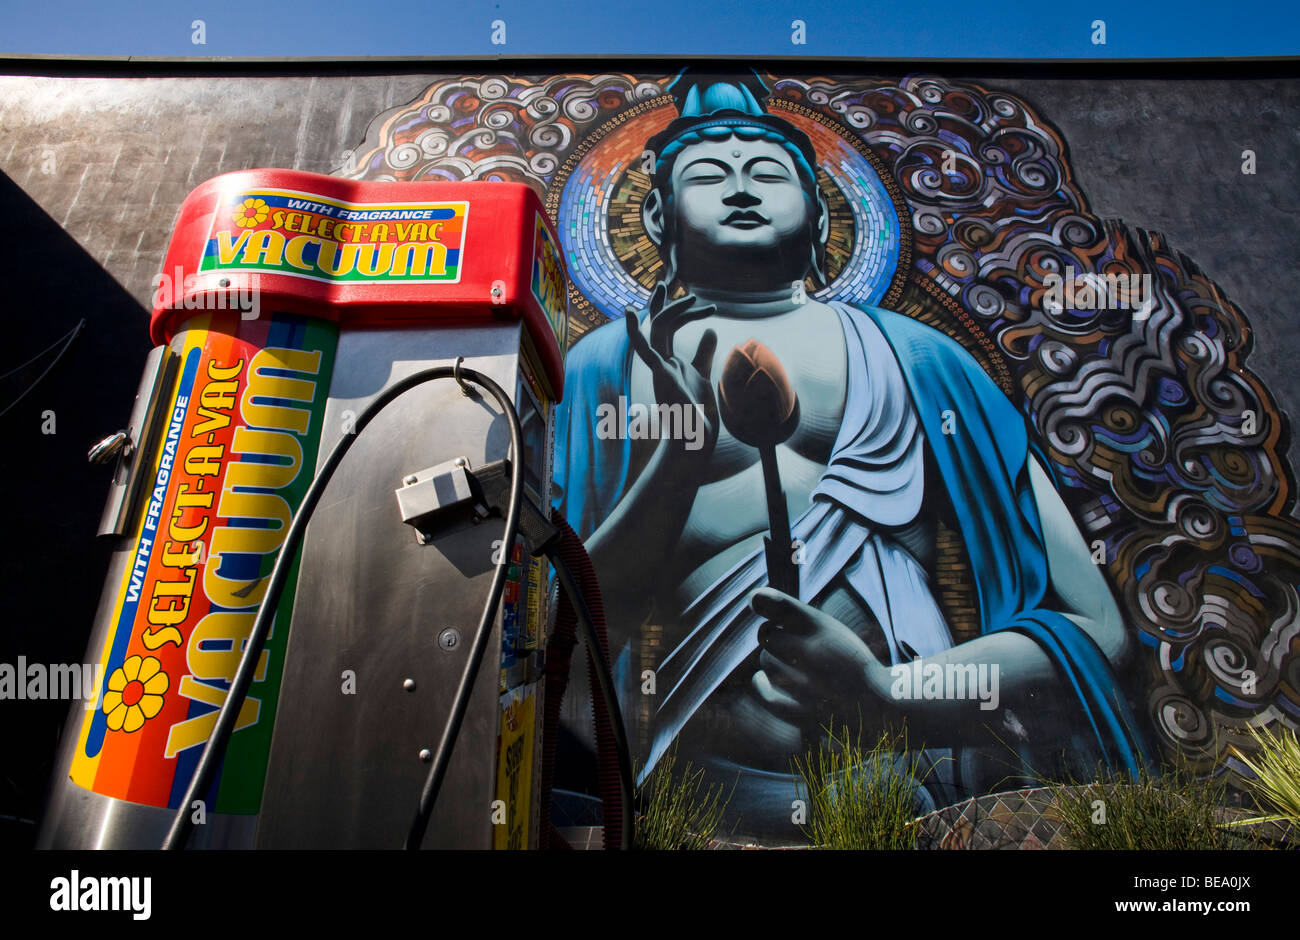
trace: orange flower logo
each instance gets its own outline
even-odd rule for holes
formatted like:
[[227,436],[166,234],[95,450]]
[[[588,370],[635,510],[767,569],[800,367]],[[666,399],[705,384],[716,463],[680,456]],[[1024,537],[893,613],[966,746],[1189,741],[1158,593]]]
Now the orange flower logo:
[[268,216],[269,206],[264,200],[247,198],[236,211],[233,218],[235,224],[240,227],[251,228],[265,221]]
[[104,695],[102,709],[107,717],[107,725],[110,730],[132,733],[143,727],[145,721],[157,715],[163,706],[163,695],[169,687],[168,675],[161,671],[159,659],[134,655],[126,659],[121,667],[113,672],[108,681],[108,688]]

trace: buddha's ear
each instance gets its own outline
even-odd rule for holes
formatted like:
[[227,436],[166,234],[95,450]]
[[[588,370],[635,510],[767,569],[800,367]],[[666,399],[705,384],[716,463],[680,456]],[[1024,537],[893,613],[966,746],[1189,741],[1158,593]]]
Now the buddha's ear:
[[652,188],[645,198],[642,207],[642,220],[643,226],[650,240],[657,246],[662,246],[664,235],[664,208],[662,198],[657,188]]
[[811,227],[811,233],[815,240],[812,246],[811,257],[811,274],[815,288],[819,289],[827,286],[828,280],[824,269],[825,261],[825,249],[829,239],[829,206],[819,187],[817,193],[817,219]]

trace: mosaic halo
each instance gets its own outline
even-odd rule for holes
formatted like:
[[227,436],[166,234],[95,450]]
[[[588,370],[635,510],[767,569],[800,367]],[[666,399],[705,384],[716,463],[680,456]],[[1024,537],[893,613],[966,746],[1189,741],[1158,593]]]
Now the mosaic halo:
[[[643,229],[640,209],[651,184],[644,167],[645,142],[677,116],[670,98],[666,96],[641,104],[610,119],[583,142],[558,173],[548,201],[564,247],[580,331],[622,314],[626,306],[644,307],[663,267],[658,251]],[[827,287],[814,291],[809,283],[810,296],[820,300],[834,299],[857,305],[880,305],[900,278],[899,259],[911,253],[897,198],[887,188],[868,151],[855,147],[856,136],[829,126],[794,106],[780,108],[784,117],[810,137],[818,155],[817,180],[830,210],[830,233],[826,251]]]

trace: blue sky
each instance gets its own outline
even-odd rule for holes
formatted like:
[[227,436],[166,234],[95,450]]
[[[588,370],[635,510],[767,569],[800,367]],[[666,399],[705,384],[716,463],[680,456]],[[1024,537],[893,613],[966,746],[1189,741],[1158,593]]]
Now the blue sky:
[[[1146,2],[1035,0],[1031,3],[1002,0],[658,0],[463,0],[348,0],[220,2],[213,0],[138,0],[118,3],[59,0],[0,0],[0,54],[190,57],[540,56],[657,55],[809,56],[879,58],[1141,58],[1300,55],[1300,17],[1294,0],[1150,0]],[[493,20],[505,22],[504,44],[493,44]],[[1095,20],[1105,22],[1105,45],[1092,42]],[[192,42],[194,20],[204,21],[205,44]],[[794,20],[803,20],[805,43],[792,43]]]

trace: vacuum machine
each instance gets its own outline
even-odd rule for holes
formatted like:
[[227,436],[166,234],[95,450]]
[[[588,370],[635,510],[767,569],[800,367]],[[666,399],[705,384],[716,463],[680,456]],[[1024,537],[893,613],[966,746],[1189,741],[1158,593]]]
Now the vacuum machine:
[[99,534],[115,544],[86,656],[106,677],[92,704],[72,707],[38,844],[56,848],[533,848],[548,843],[549,759],[575,628],[585,638],[601,695],[597,730],[618,783],[606,803],[607,844],[628,845],[631,781],[622,723],[609,683],[598,590],[576,536],[548,512],[555,406],[564,391],[568,288],[560,242],[535,193],[522,184],[358,182],[291,170],[249,170],[218,176],[195,189],[181,206],[153,303],[150,352],[128,424],[90,452],[113,471]]

